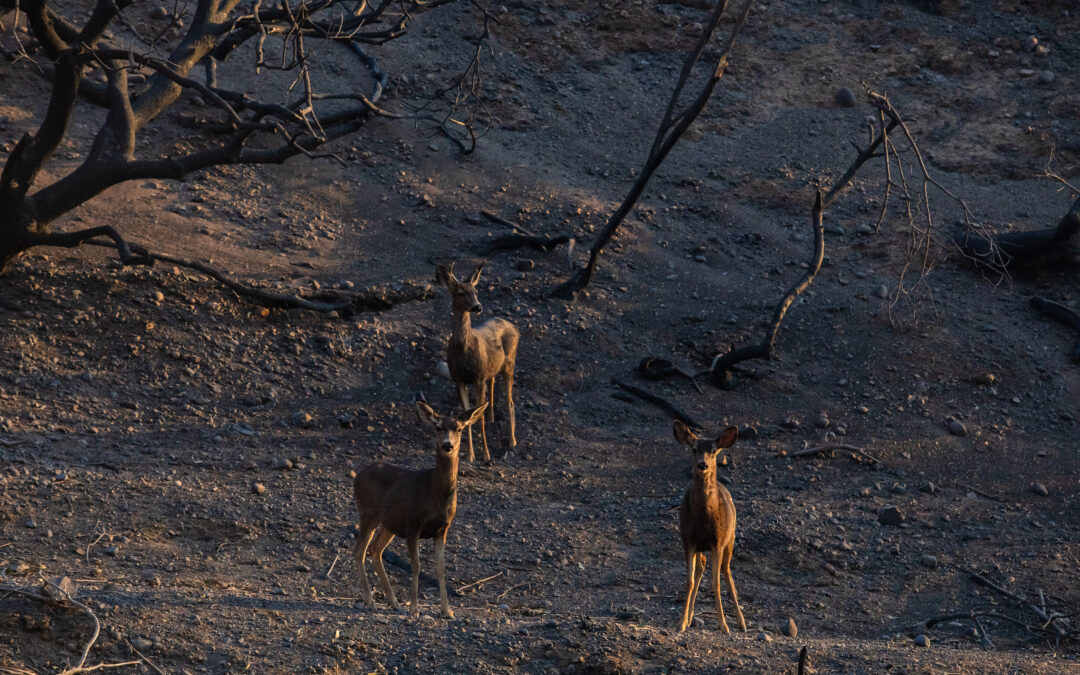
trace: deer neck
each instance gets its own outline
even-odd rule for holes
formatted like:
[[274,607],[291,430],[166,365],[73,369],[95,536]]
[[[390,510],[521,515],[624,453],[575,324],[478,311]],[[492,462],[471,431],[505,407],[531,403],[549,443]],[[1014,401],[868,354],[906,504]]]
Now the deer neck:
[[439,492],[444,492],[450,494],[456,491],[456,483],[458,471],[459,459],[459,451],[448,456],[440,451],[437,456],[436,468],[434,474],[434,483],[433,487]]
[[451,342],[465,346],[469,343],[470,339],[476,339],[471,326],[471,314],[467,311],[455,311],[453,316],[452,327]]
[[716,479],[715,470],[696,473],[690,493],[690,506],[692,511],[697,512],[703,512],[709,510],[718,503],[718,493],[716,485]]

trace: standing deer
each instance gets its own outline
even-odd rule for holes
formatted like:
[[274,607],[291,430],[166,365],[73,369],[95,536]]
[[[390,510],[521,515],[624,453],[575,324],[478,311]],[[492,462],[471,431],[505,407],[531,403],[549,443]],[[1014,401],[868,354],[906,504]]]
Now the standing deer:
[[723,571],[729,593],[734,604],[739,626],[745,633],[746,628],[730,569],[736,526],[735,507],[729,491],[715,479],[717,456],[723,449],[731,446],[737,438],[737,427],[729,427],[716,440],[700,439],[681,421],[675,421],[673,430],[676,440],[692,452],[694,461],[692,485],[683,498],[680,510],[680,531],[688,569],[686,597],[679,631],[684,631],[692,621],[696,596],[705,570],[707,551],[713,554],[713,576],[719,627],[729,635],[721,599],[720,575]]
[[360,533],[353,552],[365,602],[369,609],[374,609],[374,602],[365,569],[365,557],[370,546],[373,554],[375,568],[383,593],[396,611],[400,606],[390,586],[381,555],[395,535],[406,539],[411,563],[412,587],[410,613],[418,617],[419,539],[433,539],[443,618],[452,618],[445,583],[445,537],[456,511],[459,452],[462,431],[482,417],[485,405],[468,410],[458,417],[441,417],[426,403],[418,401],[415,406],[421,422],[433,426],[436,451],[436,466],[427,470],[412,471],[381,462],[373,463],[357,473],[353,485],[355,501],[360,515]]
[[[478,405],[489,401],[488,392],[490,391],[489,419],[494,423],[494,385],[496,376],[501,375],[505,382],[510,434],[510,450],[516,447],[515,411],[513,397],[513,384],[519,332],[509,321],[496,317],[485,322],[474,330],[471,325],[471,314],[479,314],[483,309],[477,298],[476,286],[484,266],[483,261],[466,282],[459,281],[454,275],[451,267],[436,265],[436,282],[448,288],[452,301],[452,332],[448,344],[447,363],[451,378],[457,386],[463,409],[470,408],[468,387],[473,386]],[[488,463],[491,459],[486,438],[485,420],[480,418],[480,427],[483,449],[483,458]],[[475,461],[471,427],[468,431],[468,460]]]

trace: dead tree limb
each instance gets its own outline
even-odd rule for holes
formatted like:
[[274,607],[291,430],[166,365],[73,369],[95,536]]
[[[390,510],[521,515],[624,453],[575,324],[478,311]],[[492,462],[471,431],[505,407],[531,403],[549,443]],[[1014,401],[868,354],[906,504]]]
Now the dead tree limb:
[[1077,341],[1074,345],[1071,359],[1073,363],[1080,364],[1080,315],[1063,305],[1037,296],[1030,299],[1030,303],[1033,308],[1049,317],[1070,328],[1077,333]]
[[844,444],[830,444],[828,445],[818,446],[787,453],[788,457],[801,457],[824,453],[830,453],[836,450],[840,450],[849,452],[875,464],[881,464],[881,461],[877,458],[856,446]]
[[[774,312],[772,321],[763,342],[734,349],[715,358],[710,369],[710,380],[714,386],[729,389],[734,386],[735,378],[730,369],[733,365],[749,359],[771,358],[780,326],[790,306],[813,282],[824,259],[824,236],[823,213],[851,183],[860,168],[869,160],[878,156],[877,149],[887,142],[889,132],[902,122],[886,98],[873,92],[868,92],[870,102],[882,113],[881,132],[874,134],[867,148],[860,151],[850,166],[824,195],[818,192],[812,212],[812,222],[814,237],[814,248],[809,267],[803,277],[785,293]],[[887,115],[889,124],[884,123]]]
[[1014,232],[990,235],[986,233],[963,230],[953,234],[953,240],[957,247],[976,264],[1001,272],[1011,268],[1040,266],[1071,261],[1076,258],[1076,250],[1070,248],[1080,229],[1080,199],[1077,199],[1055,227],[1041,230]]
[[740,31],[745,23],[753,1],[747,1],[737,16],[734,24],[712,67],[711,75],[701,90],[684,110],[676,112],[676,106],[696,64],[701,57],[728,5],[728,0],[718,0],[700,38],[685,60],[682,70],[641,172],[623,201],[611,217],[590,248],[589,258],[585,267],[576,271],[568,280],[550,291],[553,296],[570,299],[591,282],[600,254],[634,207],[653,175],[684,133],[703,111],[726,68],[728,56]]
[[691,417],[676,406],[665,399],[648,391],[633,385],[627,384],[613,378],[611,382],[618,387],[637,397],[653,404],[669,413],[673,417],[681,421],[690,427],[699,430],[704,428]]

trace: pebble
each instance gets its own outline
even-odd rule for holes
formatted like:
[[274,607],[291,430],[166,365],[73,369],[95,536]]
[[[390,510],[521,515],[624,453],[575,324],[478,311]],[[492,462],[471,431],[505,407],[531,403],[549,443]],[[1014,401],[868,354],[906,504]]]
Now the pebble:
[[893,505],[888,505],[883,507],[879,510],[878,517],[879,523],[889,526],[900,526],[904,521],[904,517],[897,506]]
[[266,488],[264,484],[258,482],[253,484],[252,489],[253,493],[257,495],[262,495],[266,493]]
[[349,413],[345,413],[338,415],[337,420],[340,426],[344,428],[353,428],[357,419],[356,415]]
[[924,634],[918,634],[914,639],[914,645],[918,647],[930,647],[930,641],[928,637]]
[[819,417],[815,421],[815,426],[823,429],[828,427],[830,423],[829,419],[825,413],[821,413]]
[[856,97],[854,93],[851,89],[845,87],[838,90],[835,96],[835,102],[838,106],[846,108],[853,107],[856,103]]
[[958,420],[954,419],[949,421],[948,426],[948,431],[955,436],[967,436],[967,430],[965,425]]
[[888,297],[889,293],[889,288],[887,284],[882,283],[875,287],[874,292],[875,296],[883,299]]
[[1031,34],[1024,42],[1024,51],[1031,52],[1035,50],[1039,43],[1037,37]]
[[451,379],[451,376],[447,362],[443,361],[439,361],[436,365],[434,370],[435,374],[445,379]]
[[158,6],[151,11],[152,18],[161,19],[165,19],[169,17],[169,12],[166,8],[162,6]]
[[938,563],[937,558],[933,555],[928,554],[924,554],[921,558],[920,563],[925,567],[932,569],[936,568]]
[[788,636],[792,638],[796,638],[798,634],[798,629],[796,623],[793,618],[789,618],[784,632]]
[[1049,48],[1043,45],[1039,45],[1035,48],[1034,53],[1037,58],[1047,58],[1050,52]]
[[866,223],[859,224],[856,229],[858,233],[863,234],[873,234],[874,228],[870,224]]
[[150,650],[153,646],[153,641],[143,638],[136,637],[130,639],[131,645],[136,649],[140,651],[145,651]]
[[1034,482],[1031,487],[1032,491],[1037,495],[1042,496],[1048,496],[1049,494],[1048,488],[1043,484],[1039,482]]
[[1019,70],[1019,76],[1023,78],[1032,77],[1035,73],[1034,69],[1027,68],[1023,68]]
[[1054,72],[1047,70],[1040,72],[1040,73],[1037,79],[1038,83],[1044,85],[1049,85],[1053,83],[1055,79]]
[[756,637],[757,641],[762,641],[768,643],[773,641],[773,638],[764,632],[759,632]]
[[293,463],[291,460],[284,458],[275,458],[273,461],[273,468],[280,470],[287,470],[293,468]]
[[308,427],[313,423],[313,418],[309,413],[302,411],[297,411],[292,414],[289,419],[290,423],[296,426]]

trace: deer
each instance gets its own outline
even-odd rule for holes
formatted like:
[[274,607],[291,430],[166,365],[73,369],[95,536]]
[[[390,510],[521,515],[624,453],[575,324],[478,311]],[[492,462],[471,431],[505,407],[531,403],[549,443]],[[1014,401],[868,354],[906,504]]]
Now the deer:
[[[451,379],[456,385],[463,409],[470,409],[468,386],[474,387],[478,405],[489,401],[488,418],[494,423],[494,389],[496,376],[501,376],[506,386],[506,402],[509,420],[510,452],[516,447],[516,426],[513,387],[519,332],[508,320],[492,317],[474,330],[471,323],[471,315],[482,313],[482,307],[478,299],[476,287],[485,263],[481,262],[466,282],[458,280],[453,273],[452,266],[436,265],[436,282],[449,290],[452,302],[452,332],[448,343],[447,363]],[[481,417],[480,426],[484,461],[490,464],[491,458],[487,444],[485,422]],[[467,431],[468,445],[468,459],[471,463],[475,460],[471,426]]]
[[354,496],[360,519],[360,531],[353,552],[365,605],[373,610],[375,605],[365,568],[365,557],[370,549],[374,559],[374,565],[383,593],[395,611],[400,609],[382,562],[382,553],[396,535],[406,539],[410,558],[412,580],[410,614],[418,618],[419,544],[420,539],[433,539],[441,604],[441,616],[453,619],[447,596],[445,577],[445,546],[447,533],[456,513],[459,452],[462,432],[482,417],[486,404],[467,410],[458,416],[441,416],[423,401],[416,401],[416,411],[421,422],[433,430],[436,458],[435,467],[416,471],[409,470],[383,462],[374,463],[357,472],[353,484]]
[[688,574],[684,607],[679,630],[684,631],[692,623],[695,601],[706,567],[706,551],[713,555],[713,579],[719,628],[730,635],[721,599],[720,577],[723,572],[730,597],[734,605],[739,627],[745,632],[746,627],[730,568],[736,528],[736,511],[730,492],[716,480],[716,467],[718,454],[736,441],[738,433],[737,427],[729,427],[714,440],[698,438],[682,421],[675,421],[673,430],[676,441],[691,451],[693,461],[691,486],[684,495],[679,512],[680,534],[685,554]]

